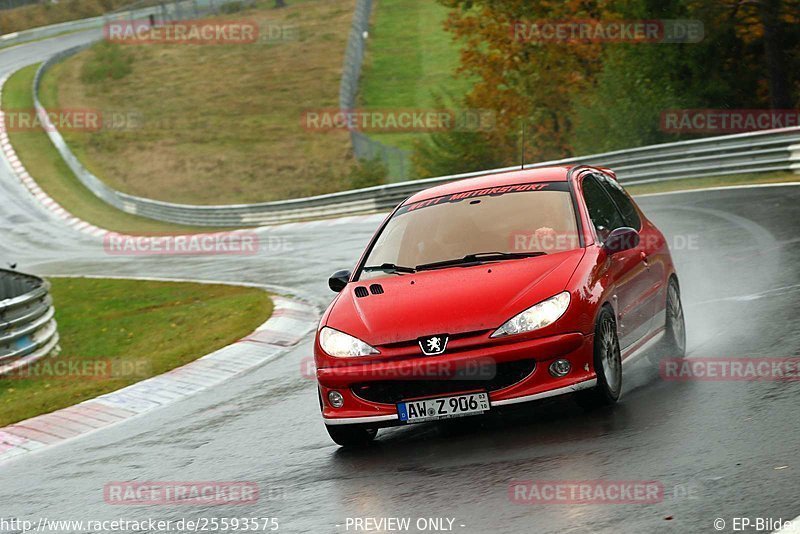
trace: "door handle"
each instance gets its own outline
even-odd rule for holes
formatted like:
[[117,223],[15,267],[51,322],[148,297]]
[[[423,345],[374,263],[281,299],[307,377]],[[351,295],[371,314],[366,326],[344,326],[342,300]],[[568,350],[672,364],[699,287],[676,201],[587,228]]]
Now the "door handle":
[[648,257],[647,256],[645,252],[641,252],[640,255],[641,258],[643,263],[647,266],[649,267]]

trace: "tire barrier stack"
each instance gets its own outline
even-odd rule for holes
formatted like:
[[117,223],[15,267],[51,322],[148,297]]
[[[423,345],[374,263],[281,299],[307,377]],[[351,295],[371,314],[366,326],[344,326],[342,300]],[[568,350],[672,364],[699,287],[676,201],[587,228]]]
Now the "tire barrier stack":
[[0,376],[32,363],[53,353],[57,349],[59,340],[52,301],[49,291],[50,286],[48,282],[36,276],[0,269]]

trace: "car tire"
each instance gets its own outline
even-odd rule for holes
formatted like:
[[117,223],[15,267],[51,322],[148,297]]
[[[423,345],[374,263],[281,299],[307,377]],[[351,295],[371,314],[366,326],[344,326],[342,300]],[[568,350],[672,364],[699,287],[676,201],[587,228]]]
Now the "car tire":
[[666,356],[672,358],[684,358],[686,354],[686,333],[685,320],[680,293],[680,288],[677,280],[673,277],[670,279],[667,291],[665,332],[664,352]]
[[621,352],[616,323],[613,311],[608,307],[604,307],[599,314],[595,329],[593,355],[594,368],[597,378],[597,385],[591,389],[579,392],[576,399],[580,406],[587,409],[615,404],[619,399],[622,389],[622,367]]
[[326,425],[326,429],[331,439],[340,446],[348,448],[362,448],[370,445],[373,441],[377,434],[377,429],[353,425]]

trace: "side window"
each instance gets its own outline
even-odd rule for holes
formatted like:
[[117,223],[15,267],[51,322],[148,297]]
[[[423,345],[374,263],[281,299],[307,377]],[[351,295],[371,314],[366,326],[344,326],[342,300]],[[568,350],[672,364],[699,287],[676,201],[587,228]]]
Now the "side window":
[[583,181],[583,193],[590,217],[598,233],[599,239],[604,240],[612,230],[626,225],[619,211],[614,203],[599,182],[595,176],[587,176]]
[[637,231],[641,229],[641,219],[635,206],[622,187],[617,181],[605,176],[600,176],[599,180],[604,189],[611,197],[619,209],[623,217],[626,226],[633,228]]

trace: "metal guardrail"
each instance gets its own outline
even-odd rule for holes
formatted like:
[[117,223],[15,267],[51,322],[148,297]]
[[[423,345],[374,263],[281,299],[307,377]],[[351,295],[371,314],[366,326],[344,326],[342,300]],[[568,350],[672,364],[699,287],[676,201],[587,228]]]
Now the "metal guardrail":
[[0,36],[0,48],[10,46],[70,32],[92,29],[101,27],[104,22],[104,16],[100,16],[91,18],[65,22],[41,27],[9,33]]
[[[195,226],[234,227],[263,225],[351,215],[389,210],[409,196],[423,189],[456,180],[518,169],[514,167],[411,181],[298,199],[251,204],[206,206],[178,204],[132,196],[112,189],[85,169],[68,147],[60,134],[50,123],[38,97],[38,88],[42,76],[51,65],[78,51],[80,47],[54,55],[39,68],[34,83],[34,100],[37,111],[52,141],[79,180],[98,197],[124,212],[162,221]],[[709,176],[791,170],[800,173],[800,126],[654,145],[631,149],[549,161],[526,165],[526,169],[556,165],[590,164],[612,168],[621,182],[627,185]]]
[[151,14],[156,15],[161,13],[160,7],[150,7],[124,13],[120,12],[112,16],[106,15],[66,22],[0,35],[0,48],[6,47],[67,33],[100,28],[109,20],[113,20],[131,18],[143,18]]
[[[87,170],[69,148],[64,139],[51,122],[39,98],[41,79],[49,68],[90,45],[81,45],[53,55],[39,67],[34,80],[34,101],[37,113],[51,140],[67,164],[83,185],[99,198],[124,212],[156,220],[195,226],[236,227],[272,224],[389,210],[409,196],[425,188],[455,180],[517,169],[513,167],[390,184],[363,189],[290,200],[251,204],[204,206],[179,204],[138,197],[114,190]],[[526,165],[525,169],[555,165],[591,164],[613,168],[621,182],[628,185],[688,178],[730,174],[793,170],[800,173],[800,127],[794,127],[655,145]],[[354,108],[364,50],[362,33],[367,31],[372,0],[358,0],[347,51],[340,94],[340,109]],[[230,0],[178,0],[173,3],[173,13],[192,13],[196,16],[208,9],[215,9]],[[127,13],[126,17],[149,16],[149,11],[160,6]],[[179,7],[184,1],[187,9]]]
[[106,22],[120,20],[133,20],[147,18],[151,15],[161,20],[178,20],[189,17],[193,13],[217,12],[217,7],[234,0],[154,0],[158,2],[157,5],[137,8],[124,8],[100,16],[66,22],[0,35],[0,49],[10,46],[67,33],[102,28]]
[[57,347],[59,339],[48,282],[36,276],[0,269],[0,376],[1,376],[51,354]]

